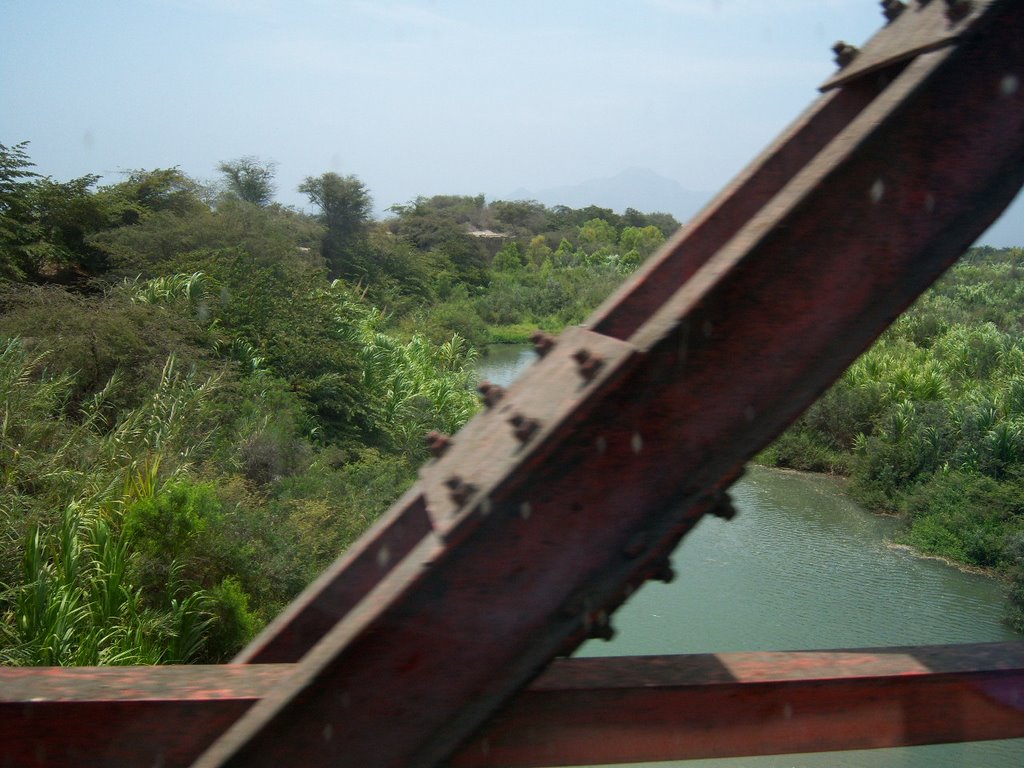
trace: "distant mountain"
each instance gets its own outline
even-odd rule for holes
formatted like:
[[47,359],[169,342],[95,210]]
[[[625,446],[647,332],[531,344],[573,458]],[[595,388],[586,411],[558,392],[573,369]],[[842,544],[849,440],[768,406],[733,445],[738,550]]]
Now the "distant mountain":
[[675,181],[646,168],[632,168],[610,177],[592,179],[573,185],[555,187],[532,191],[520,188],[503,199],[533,199],[548,206],[563,205],[578,208],[594,205],[611,209],[619,213],[630,207],[645,213],[668,212],[684,223],[711,198],[711,193],[688,190]]

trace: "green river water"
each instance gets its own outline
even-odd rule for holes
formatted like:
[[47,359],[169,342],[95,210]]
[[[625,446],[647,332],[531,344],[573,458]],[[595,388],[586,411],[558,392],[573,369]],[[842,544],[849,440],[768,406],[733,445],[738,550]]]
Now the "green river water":
[[[973,642],[1021,639],[1001,623],[1005,603],[1001,585],[986,577],[964,572],[936,560],[920,558],[890,543],[899,521],[869,513],[845,497],[838,482],[831,478],[752,467],[731,490],[739,515],[731,523],[708,517],[681,543],[673,558],[678,577],[671,585],[648,584],[613,616],[618,636],[611,642],[590,641],[577,655],[630,655],[845,648]],[[657,765],[775,768],[841,766],[872,768],[945,768],[953,766],[1007,768],[1024,767],[1024,739],[908,748],[663,763]],[[480,362],[481,376],[506,386],[534,358],[528,347],[493,348]]]

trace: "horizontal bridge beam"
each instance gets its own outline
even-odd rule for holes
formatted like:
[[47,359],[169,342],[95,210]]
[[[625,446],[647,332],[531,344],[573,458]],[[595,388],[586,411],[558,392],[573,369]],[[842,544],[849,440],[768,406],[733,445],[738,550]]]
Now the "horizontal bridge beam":
[[942,646],[833,652],[749,653],[572,660],[557,664],[501,711],[450,761],[453,768],[587,765],[878,748],[1024,737],[1024,642],[965,646]]
[[[886,747],[1024,736],[1024,642],[820,652],[769,652],[561,660],[556,662],[467,742],[451,763],[455,767],[576,765]],[[210,666],[0,669],[0,764],[37,768],[53,766],[186,766],[258,699],[284,682],[294,669],[291,664]],[[301,764],[306,745],[292,744],[294,764]],[[388,725],[382,724],[378,737],[387,739]]]

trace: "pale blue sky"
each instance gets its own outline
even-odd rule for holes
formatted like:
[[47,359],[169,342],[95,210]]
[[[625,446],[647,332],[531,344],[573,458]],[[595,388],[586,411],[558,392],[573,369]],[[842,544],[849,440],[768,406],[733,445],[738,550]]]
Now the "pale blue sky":
[[650,168],[690,189],[716,191],[814,98],[817,86],[833,72],[831,45],[839,38],[860,44],[883,24],[875,0],[405,0],[63,0],[0,0],[5,45],[0,50],[0,143],[31,140],[30,153],[41,172],[63,179],[95,171],[114,182],[122,169],[175,166],[200,179],[213,179],[217,162],[249,154],[278,162],[279,201],[302,204],[295,188],[303,177],[329,171],[358,175],[369,187],[379,208],[436,193],[506,195],[515,190],[567,185],[637,167]]

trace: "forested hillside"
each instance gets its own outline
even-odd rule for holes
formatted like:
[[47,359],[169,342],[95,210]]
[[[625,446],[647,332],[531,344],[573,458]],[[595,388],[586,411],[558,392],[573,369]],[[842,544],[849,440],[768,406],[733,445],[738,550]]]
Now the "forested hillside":
[[248,157],[221,163],[218,182],[206,186],[173,168],[130,172],[119,183],[100,185],[95,175],[63,182],[35,175],[27,145],[0,146],[0,511],[0,664],[81,664],[226,660],[399,495],[427,455],[422,436],[433,429],[454,433],[477,408],[472,363],[476,348],[492,340],[521,339],[538,326],[554,330],[578,321],[679,225],[670,215],[559,207],[451,196],[416,199],[374,222],[369,191],[356,177],[327,173],[303,181],[313,214],[275,204],[273,165]]

